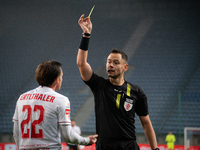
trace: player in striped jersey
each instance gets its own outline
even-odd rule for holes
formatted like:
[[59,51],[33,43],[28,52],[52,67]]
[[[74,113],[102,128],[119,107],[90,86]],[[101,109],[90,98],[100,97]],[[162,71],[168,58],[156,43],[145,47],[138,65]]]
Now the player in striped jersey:
[[83,137],[78,134],[72,130],[70,116],[70,102],[68,98],[56,92],[56,91],[61,89],[63,72],[61,67],[61,63],[54,61],[47,61],[38,65],[35,73],[36,79],[40,86],[21,95],[18,100],[16,106],[15,112],[13,118],[14,126],[13,130],[13,134],[18,150],[23,149],[53,149],[57,150],[61,149],[61,133],[65,142],[69,142],[74,144],[89,145],[95,143],[97,135],[93,135],[88,137]]

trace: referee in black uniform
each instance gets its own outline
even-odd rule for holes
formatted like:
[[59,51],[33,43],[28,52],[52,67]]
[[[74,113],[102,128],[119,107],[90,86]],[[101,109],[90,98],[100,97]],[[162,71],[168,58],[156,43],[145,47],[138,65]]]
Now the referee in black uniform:
[[136,142],[135,129],[135,113],[139,116],[144,132],[152,150],[157,149],[157,143],[155,133],[150,120],[148,113],[147,97],[139,86],[130,83],[124,80],[124,73],[128,68],[128,59],[127,55],[123,52],[117,49],[113,49],[107,59],[106,69],[109,79],[105,79],[101,77],[94,73],[91,67],[87,62],[88,48],[90,36],[92,29],[92,24],[89,17],[85,18],[82,14],[78,22],[84,33],[82,38],[77,57],[77,64],[79,68],[81,76],[83,80],[91,89],[94,95],[95,106],[96,124],[96,131],[98,135],[98,139],[96,145],[96,150],[139,150],[139,147]]

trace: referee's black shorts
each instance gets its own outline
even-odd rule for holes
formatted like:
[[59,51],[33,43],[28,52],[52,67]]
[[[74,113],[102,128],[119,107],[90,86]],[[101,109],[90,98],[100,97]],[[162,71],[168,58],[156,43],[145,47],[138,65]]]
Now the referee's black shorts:
[[78,149],[77,145],[72,144],[68,143],[67,145],[68,145],[69,150],[78,150]]
[[106,142],[107,143],[102,142],[98,142],[97,140],[96,146],[96,150],[140,150],[140,149],[136,141],[134,140],[130,140],[132,141],[115,142],[110,142],[112,143]]

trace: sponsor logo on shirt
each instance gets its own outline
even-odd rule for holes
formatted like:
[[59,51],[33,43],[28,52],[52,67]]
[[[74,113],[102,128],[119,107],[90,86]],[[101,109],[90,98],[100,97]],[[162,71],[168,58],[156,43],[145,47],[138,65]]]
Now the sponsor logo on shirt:
[[70,120],[70,109],[68,105],[65,110],[66,117]]
[[133,105],[133,100],[126,98],[126,101],[124,103],[124,107],[126,111],[130,111],[132,109]]
[[68,115],[70,114],[70,109],[66,108],[68,109],[65,109],[65,114]]

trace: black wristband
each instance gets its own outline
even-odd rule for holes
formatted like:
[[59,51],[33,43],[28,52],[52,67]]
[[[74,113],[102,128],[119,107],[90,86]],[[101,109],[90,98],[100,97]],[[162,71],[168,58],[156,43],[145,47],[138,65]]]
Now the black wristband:
[[79,48],[86,51],[88,50],[89,42],[90,38],[82,37],[82,38]]
[[92,34],[86,33],[83,32],[82,34],[86,36],[90,36]]
[[161,150],[159,148],[155,148],[154,150]]

